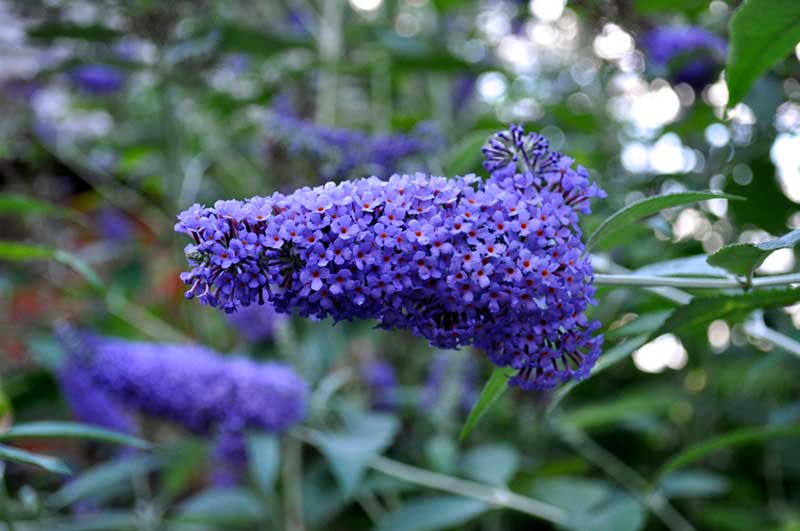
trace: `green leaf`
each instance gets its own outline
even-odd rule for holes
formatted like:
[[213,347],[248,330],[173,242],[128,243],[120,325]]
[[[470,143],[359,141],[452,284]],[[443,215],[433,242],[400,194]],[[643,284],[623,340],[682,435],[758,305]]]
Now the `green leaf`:
[[256,529],[266,516],[262,503],[249,491],[239,488],[228,488],[226,489],[212,489],[201,492],[191,497],[180,505],[177,512],[177,519],[181,521],[194,522],[215,526],[243,526],[249,529]]
[[140,515],[133,511],[121,511],[108,510],[97,512],[93,511],[71,516],[60,515],[56,521],[49,525],[41,524],[43,528],[52,531],[106,531],[110,530],[119,531],[138,531],[141,527],[142,522]]
[[7,431],[0,433],[0,440],[5,440],[21,438],[71,438],[86,439],[132,446],[138,448],[147,449],[151,447],[150,443],[139,438],[122,433],[98,427],[71,422],[55,421],[43,421],[15,425]]
[[708,297],[694,297],[689,304],[677,308],[661,327],[653,336],[658,336],[668,333],[680,334],[695,331],[718,319],[737,320],[742,318],[752,311],[758,309],[779,308],[792,305],[800,300],[800,288],[795,289],[777,289],[773,290],[765,289],[733,295],[720,295]]
[[349,495],[354,492],[373,458],[379,455],[390,445],[399,427],[399,423],[395,417],[389,415],[365,412],[354,414],[345,415],[345,429],[333,432],[320,432],[315,437],[315,443],[327,459],[333,472],[345,493]]
[[512,367],[496,367],[483,388],[479,397],[472,409],[460,433],[460,440],[464,440],[483,416],[492,406],[500,396],[504,393],[508,386],[508,381],[516,372]]
[[462,138],[446,151],[444,157],[446,173],[449,175],[463,175],[473,171],[479,166],[483,156],[481,152],[481,148],[495,131],[493,130],[477,130]]
[[38,454],[14,447],[0,444],[0,460],[28,464],[40,467],[50,472],[65,475],[70,475],[71,471],[62,461],[54,457]]
[[604,335],[606,339],[611,340],[626,337],[642,335],[648,335],[661,327],[667,319],[673,312],[673,310],[662,310],[642,315],[620,327],[610,330]]
[[434,531],[442,529],[460,528],[464,524],[488,510],[490,506],[486,502],[455,496],[431,496],[415,498],[405,503],[397,510],[387,515],[376,527],[376,531]]
[[661,477],[658,483],[659,488],[668,498],[689,498],[694,499],[700,497],[718,496],[726,493],[730,487],[730,483],[725,477],[701,470],[689,470],[681,472],[674,472]]
[[725,246],[715,253],[707,258],[707,262],[711,265],[723,268],[735,274],[750,277],[771,252],[780,249],[795,247],[800,240],[800,229],[788,233],[776,239],[756,244],[748,243],[733,244]]
[[0,215],[20,215],[39,214],[57,216],[70,219],[80,220],[81,216],[78,212],[72,210],[53,203],[26,196],[21,194],[10,193],[0,194]]
[[278,438],[273,435],[262,433],[253,433],[247,435],[247,447],[248,465],[251,478],[259,489],[261,493],[268,494],[272,492],[279,467],[280,459],[280,450]]
[[46,260],[52,260],[57,261],[71,268],[79,274],[93,287],[97,289],[102,289],[102,283],[95,271],[85,262],[75,255],[66,251],[52,248],[41,245],[10,241],[0,241],[0,260],[19,261]]
[[656,214],[662,210],[706,200],[722,198],[732,200],[740,200],[740,197],[722,193],[707,191],[690,191],[650,197],[633,203],[619,210],[603,221],[595,230],[588,239],[586,245],[586,252],[588,252],[609,235],[623,227],[641,218]]
[[774,426],[743,428],[697,443],[686,448],[678,454],[670,459],[662,466],[660,474],[662,475],[684,467],[720,450],[761,442],[780,437],[800,437],[800,424],[776,427]]
[[146,456],[115,460],[102,464],[90,469],[67,483],[47,499],[47,505],[54,509],[59,509],[73,504],[78,501],[89,498],[100,501],[108,499],[131,488],[131,478],[137,474],[146,474],[158,467],[161,463],[152,456]]
[[44,23],[31,28],[26,32],[30,38],[48,41],[65,38],[99,42],[109,42],[118,39],[124,35],[117,31],[102,25],[82,25],[63,23]]
[[478,481],[499,486],[507,484],[514,476],[519,468],[520,462],[520,456],[516,449],[508,444],[488,444],[470,450],[462,457],[461,468],[467,476]]
[[[647,340],[647,336],[643,336],[635,337],[616,345],[603,353],[593,369],[590,377],[593,377],[630,356],[634,351],[644,344]],[[556,407],[581,381],[572,380],[559,388],[554,392],[553,397],[548,407],[548,412],[552,412]]]
[[732,17],[729,28],[730,44],[726,68],[726,77],[729,93],[729,106],[733,106],[746,96],[756,79],[791,53],[800,39],[800,3],[795,0],[746,0]]

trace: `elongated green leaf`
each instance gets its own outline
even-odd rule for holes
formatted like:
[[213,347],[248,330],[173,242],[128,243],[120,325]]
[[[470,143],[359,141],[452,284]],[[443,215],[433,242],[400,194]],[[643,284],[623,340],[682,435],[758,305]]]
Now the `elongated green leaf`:
[[708,325],[713,321],[718,319],[735,320],[742,318],[752,311],[757,309],[778,308],[792,305],[800,300],[800,289],[784,289],[768,290],[764,289],[747,293],[731,295],[721,295],[710,297],[696,297],[687,305],[677,308],[661,327],[653,336],[657,336],[668,333],[687,333]]
[[606,237],[615,231],[641,218],[653,215],[665,209],[695,203],[701,201],[720,198],[732,200],[738,200],[743,198],[722,193],[707,191],[690,191],[651,197],[635,202],[617,211],[601,223],[588,239],[586,245],[587,253]]
[[431,497],[416,498],[406,503],[399,509],[387,515],[377,526],[377,531],[434,531],[442,529],[460,528],[463,524],[483,513],[491,507],[486,502],[454,496],[429,496]]
[[720,450],[751,444],[782,437],[800,437],[800,424],[779,427],[771,426],[739,429],[690,446],[666,462],[661,469],[661,475],[684,467]]
[[662,310],[643,315],[626,324],[621,327],[611,330],[605,334],[605,338],[611,340],[626,337],[650,334],[660,328],[671,314],[674,310]]
[[21,261],[44,260],[55,260],[71,268],[79,274],[93,287],[97,289],[102,288],[102,283],[96,272],[85,262],[75,255],[67,251],[51,248],[43,245],[9,241],[0,241],[0,260]]
[[150,448],[150,444],[142,439],[118,432],[97,427],[78,423],[58,421],[42,421],[15,425],[7,431],[0,433],[0,440],[8,440],[22,438],[70,438],[87,439],[131,446],[144,449]]
[[48,498],[46,502],[48,506],[54,509],[59,509],[70,505],[78,501],[89,498],[100,501],[114,496],[131,489],[131,479],[136,474],[146,474],[159,467],[160,461],[151,456],[144,456],[110,461],[90,469],[67,483]]
[[16,215],[41,214],[57,216],[72,219],[79,219],[81,214],[68,208],[45,201],[19,194],[10,193],[0,194],[0,215],[7,215],[11,214]]
[[448,150],[444,157],[447,174],[454,175],[463,175],[474,170],[480,163],[483,157],[480,149],[495,131],[493,130],[479,130],[471,133],[457,142]]
[[460,440],[464,440],[483,416],[492,406],[500,396],[504,393],[508,386],[508,379],[514,375],[515,371],[509,367],[499,367],[494,369],[489,379],[484,386],[478,399],[472,409],[460,433]]
[[134,510],[126,511],[118,511],[109,510],[97,512],[93,511],[71,516],[60,515],[51,522],[41,520],[37,523],[50,531],[136,531],[141,529],[141,517]]
[[[631,338],[611,348],[602,355],[593,369],[591,373],[592,377],[629,357],[633,352],[647,341],[648,336],[642,334],[642,336]],[[554,393],[552,400],[548,407],[548,412],[552,412],[565,397],[581,382],[573,380],[559,387]]]
[[655,415],[663,412],[673,405],[679,396],[676,392],[662,392],[649,389],[644,392],[640,391],[630,392],[612,399],[584,406],[564,414],[561,418],[568,423],[583,429],[590,429],[605,426],[615,425],[622,421],[629,420],[648,415]]
[[0,444],[0,460],[22,463],[37,466],[53,473],[67,475],[72,474],[70,470],[63,462],[56,458],[49,456],[38,454],[14,447]]
[[731,19],[729,31],[731,40],[726,69],[726,77],[729,93],[729,106],[733,106],[744,98],[757,78],[791,53],[800,38],[800,3],[795,0],[746,0]]
[[730,482],[723,476],[705,471],[701,470],[688,470],[680,472],[674,472],[661,477],[658,483],[660,489],[668,498],[688,498],[695,499],[699,497],[716,496],[723,494],[730,488]]
[[756,268],[760,266],[769,254],[775,250],[795,247],[800,241],[800,229],[788,233],[776,239],[756,244],[746,243],[728,245],[723,247],[714,254],[708,257],[707,261],[710,265],[723,268],[737,275],[750,276]]

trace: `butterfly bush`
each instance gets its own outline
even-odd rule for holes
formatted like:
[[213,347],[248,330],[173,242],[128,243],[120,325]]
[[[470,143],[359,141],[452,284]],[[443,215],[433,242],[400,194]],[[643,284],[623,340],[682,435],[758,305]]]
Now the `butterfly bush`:
[[279,363],[259,363],[243,357],[224,357],[202,346],[187,344],[164,344],[134,341],[75,332],[64,343],[68,352],[69,371],[78,371],[85,387],[111,398],[125,410],[139,412],[177,423],[198,434],[210,434],[224,427],[227,431],[257,428],[272,432],[282,432],[303,418],[305,414],[308,390],[307,385],[290,366]]
[[77,87],[85,92],[97,95],[111,94],[121,89],[125,82],[125,78],[122,72],[118,69],[108,65],[99,63],[97,64],[89,64],[76,67],[69,72],[68,76],[71,82]]
[[[727,44],[724,39],[703,28],[695,26],[661,26],[652,30],[644,36],[643,44],[649,58],[658,67],[665,68],[674,62],[675,68],[671,79],[676,83],[684,82],[695,88],[699,89],[712,82],[721,69],[727,49]],[[686,56],[685,60],[680,60],[681,56]]]
[[603,194],[582,166],[573,167],[573,159],[550,150],[546,138],[515,126],[494,136],[484,149],[485,166],[491,175],[485,182],[473,175],[449,179],[425,174],[395,175],[384,181],[375,177],[302,188],[292,193],[217,202],[211,208],[196,204],[180,215],[175,229],[194,240],[185,250],[191,269],[180,276],[189,287],[186,296],[229,312],[269,300],[278,311],[318,320],[374,319],[382,329],[404,328],[444,349],[474,345],[486,351],[493,364],[518,370],[510,383],[525,389],[546,389],[566,380],[585,378],[600,354],[602,336],[594,335],[600,324],[587,318],[584,311],[594,298],[593,273],[578,227],[578,214],[590,212],[589,199]]

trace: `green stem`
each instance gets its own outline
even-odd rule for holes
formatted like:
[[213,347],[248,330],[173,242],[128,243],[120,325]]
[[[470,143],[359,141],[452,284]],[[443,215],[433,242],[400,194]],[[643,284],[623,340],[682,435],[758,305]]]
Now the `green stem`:
[[486,502],[494,506],[506,508],[558,524],[565,524],[567,520],[567,515],[561,508],[517,494],[504,487],[495,487],[442,474],[415,467],[378,455],[370,464],[370,468],[387,475],[422,486]]
[[286,436],[283,441],[282,478],[284,497],[284,512],[285,530],[290,531],[304,531],[302,489],[302,449],[301,442]]
[[[600,285],[627,286],[658,287],[669,287],[693,289],[744,289],[746,284],[736,279],[730,278],[684,277],[652,276],[633,274],[596,274],[594,280],[595,284]],[[759,288],[790,285],[800,283],[800,273],[754,278],[750,284],[751,288]]]
[[671,505],[665,495],[659,490],[649,485],[647,481],[615,456],[589,438],[584,432],[572,425],[554,423],[553,427],[563,440],[586,459],[593,463],[631,492],[636,498],[663,522],[666,527],[673,531],[693,531],[694,527]]

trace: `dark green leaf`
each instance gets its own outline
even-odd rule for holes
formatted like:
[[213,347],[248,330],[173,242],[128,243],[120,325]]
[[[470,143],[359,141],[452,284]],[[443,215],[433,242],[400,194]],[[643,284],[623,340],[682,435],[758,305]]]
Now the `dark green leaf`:
[[99,42],[110,42],[119,38],[124,35],[117,31],[101,25],[82,25],[63,23],[44,23],[28,29],[27,34],[33,39],[48,41],[65,38]]
[[515,370],[509,367],[496,367],[493,371],[489,379],[484,386],[478,399],[472,409],[460,433],[460,440],[464,440],[483,416],[492,406],[500,396],[504,393],[508,386],[508,380],[515,374]]
[[150,444],[142,439],[118,432],[97,427],[70,422],[54,421],[42,421],[15,425],[10,429],[0,434],[0,440],[5,440],[21,438],[70,438],[87,439],[131,446],[145,449],[150,448]]
[[800,240],[800,229],[788,233],[776,239],[756,244],[746,243],[727,245],[706,259],[709,264],[725,269],[735,274],[749,277],[771,252],[780,249],[795,247]]
[[145,456],[115,460],[96,466],[68,482],[48,498],[47,504],[54,509],[59,509],[73,504],[78,501],[89,498],[101,501],[130,490],[132,477],[137,474],[145,475],[159,466],[159,461],[151,456]]
[[78,273],[94,288],[99,289],[102,287],[102,283],[94,270],[85,262],[74,254],[62,250],[50,248],[42,245],[19,242],[7,241],[0,241],[0,260],[21,261],[44,260],[55,260],[71,268]]
[[490,506],[485,502],[454,496],[432,496],[413,499],[403,504],[400,509],[388,514],[377,526],[376,531],[434,531],[442,529],[460,528],[464,524],[488,510]]
[[142,524],[141,519],[134,511],[112,511],[93,511],[68,517],[62,516],[57,520],[46,524],[42,523],[48,531],[106,531],[110,530],[119,531],[136,531],[140,529]]
[[266,516],[261,502],[250,492],[244,489],[236,488],[228,489],[213,489],[202,492],[193,496],[181,504],[177,512],[177,517],[180,521],[197,522],[205,525],[226,526],[242,526],[252,529],[258,528],[260,523]]
[[478,481],[495,485],[506,485],[514,476],[519,468],[520,462],[519,454],[513,446],[506,444],[492,444],[481,446],[470,450],[462,457],[461,468],[466,475]]
[[795,0],[746,0],[732,17],[729,30],[731,40],[726,69],[726,77],[729,93],[729,106],[733,106],[744,98],[757,78],[791,53],[800,39],[800,3]]
[[354,492],[371,460],[378,455],[391,444],[397,431],[399,424],[396,418],[388,415],[364,412],[357,415],[349,415],[345,417],[345,429],[339,431],[318,433],[315,439],[315,443],[326,457],[334,474],[340,483],[343,491],[347,494]]
[[272,493],[280,462],[280,451],[279,442],[276,436],[264,433],[252,433],[247,436],[247,445],[248,465],[251,478],[262,493],[267,494]]
[[666,462],[661,469],[661,475],[684,467],[720,450],[751,444],[782,437],[800,437],[800,424],[776,427],[772,426],[748,428],[739,429],[690,446]]
[[706,200],[721,198],[732,200],[742,199],[740,197],[722,193],[707,191],[690,191],[663,195],[651,197],[635,202],[619,210],[603,221],[587,240],[586,247],[587,252],[590,250],[611,233],[641,218],[656,214],[662,210]]
[[605,338],[611,340],[626,337],[642,335],[647,335],[660,328],[671,314],[674,310],[664,310],[645,314],[622,326],[622,327],[610,330],[605,334]]
[[72,474],[70,470],[63,462],[56,458],[49,456],[38,454],[14,447],[0,444],[0,460],[34,465],[53,473],[67,475]]
[[800,289],[779,289],[773,290],[763,289],[746,293],[731,295],[720,295],[709,297],[696,297],[687,305],[677,308],[661,327],[653,336],[669,333],[681,334],[695,331],[717,319],[736,320],[742,318],[752,311],[757,309],[778,308],[792,305],[800,300]]

